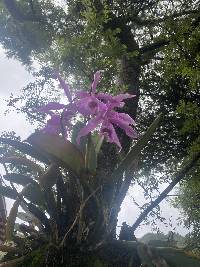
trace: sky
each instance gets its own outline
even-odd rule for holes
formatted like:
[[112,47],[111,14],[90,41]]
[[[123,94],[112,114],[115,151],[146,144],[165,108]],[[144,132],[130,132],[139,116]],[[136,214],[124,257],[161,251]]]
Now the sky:
[[[6,105],[5,99],[8,99],[11,93],[15,95],[20,94],[20,89],[33,80],[33,78],[20,63],[19,61],[12,59],[7,59],[4,51],[0,46],[0,113],[0,133],[4,131],[15,131],[17,135],[21,136],[22,139],[26,139],[34,130],[34,127],[27,122],[23,114],[19,114],[14,111],[10,112],[5,117],[4,113],[7,108]],[[118,223],[119,227],[124,220],[130,225],[134,223],[139,214],[139,210],[135,206],[131,197],[132,194],[139,203],[145,203],[142,192],[137,186],[130,189],[122,205],[121,210],[119,214]],[[168,231],[172,231],[175,226],[175,232],[178,232],[184,236],[188,231],[181,226],[177,224],[180,214],[178,210],[172,207],[164,200],[161,205],[162,216],[166,218],[166,222],[169,223],[167,227],[162,223],[158,221],[158,226],[162,232],[167,233]],[[146,226],[144,225],[137,229],[136,233],[136,237],[142,237],[145,233],[153,231],[151,225]],[[8,212],[11,207],[13,202],[7,199],[6,201]],[[0,166],[0,173],[2,174],[3,170]],[[168,226],[171,222],[172,226]]]

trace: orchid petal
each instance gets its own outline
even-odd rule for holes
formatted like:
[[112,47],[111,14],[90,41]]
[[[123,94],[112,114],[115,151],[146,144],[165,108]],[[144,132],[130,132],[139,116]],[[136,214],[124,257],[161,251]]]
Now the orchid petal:
[[87,116],[96,114],[98,110],[98,101],[95,97],[91,96],[83,98],[81,100],[77,101],[77,109],[82,115]]
[[54,114],[47,122],[46,126],[42,129],[42,132],[50,134],[58,135],[60,133],[61,129],[61,120],[59,115]]
[[96,98],[94,95],[93,95],[81,99],[76,102],[76,105],[77,109],[82,115],[87,116],[91,115],[95,115],[100,112],[101,113],[105,113],[107,110],[107,106]]
[[113,101],[113,96],[110,95],[105,93],[98,93],[97,96],[97,98],[103,100],[112,102],[110,101]]
[[136,95],[128,94],[130,93],[126,93],[124,94],[120,94],[113,97],[115,101],[120,102],[123,100],[131,98],[136,97]]
[[72,97],[69,89],[69,85],[65,83],[65,82],[61,77],[59,74],[59,73],[56,72],[56,74],[55,72],[56,76],[58,79],[62,88],[63,88],[67,97],[70,103],[71,101],[72,103]]
[[137,137],[136,131],[130,126],[122,121],[115,119],[111,119],[111,122],[115,124],[117,126],[124,130],[129,137],[133,138]]
[[110,104],[110,109],[114,108],[115,107],[123,107],[125,103],[122,100],[130,98],[135,97],[135,95],[127,94],[129,93],[124,94],[120,94],[115,96],[112,96],[108,94],[104,93],[98,93],[97,96],[98,99],[102,100],[107,103]]
[[96,91],[97,84],[99,83],[101,76],[100,77],[101,73],[102,72],[98,71],[94,74],[94,79],[91,87],[92,89],[92,91],[93,95]]
[[66,105],[55,102],[49,102],[49,103],[43,106],[41,106],[38,110],[39,112],[43,112],[46,113],[50,111],[51,110],[56,110],[63,109],[67,106]]
[[101,127],[100,131],[101,135],[105,136],[106,137],[108,142],[113,143],[115,143],[119,148],[121,151],[121,147],[122,148],[118,137],[114,128],[112,124],[108,122],[104,122]]
[[77,91],[76,94],[77,97],[80,98],[88,97],[91,95],[85,91]]
[[89,120],[87,125],[80,130],[76,140],[78,145],[79,143],[80,145],[80,138],[88,134],[94,130],[102,121],[102,119],[100,115],[96,116],[96,117]]
[[113,111],[112,110],[109,114],[109,117],[115,119],[117,119],[123,121],[123,122],[128,124],[135,125],[135,121],[127,114],[125,113],[121,113]]

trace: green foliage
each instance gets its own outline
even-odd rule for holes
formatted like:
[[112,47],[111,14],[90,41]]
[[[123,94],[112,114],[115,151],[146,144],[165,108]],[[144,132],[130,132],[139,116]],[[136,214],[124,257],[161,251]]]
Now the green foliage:
[[[96,257],[88,257],[87,253],[91,254],[91,249],[87,250],[85,255],[81,254],[86,241],[98,247],[98,244],[104,244],[104,235],[109,232],[112,227],[113,221],[109,221],[106,214],[107,208],[109,213],[115,209],[116,203],[113,204],[113,196],[109,199],[105,198],[105,192],[113,183],[113,189],[110,193],[116,193],[115,175],[111,174],[111,180],[108,184],[102,180],[92,181],[95,177],[93,172],[88,172],[88,164],[85,169],[83,163],[80,174],[75,168],[74,161],[80,166],[80,164],[77,160],[84,158],[76,146],[60,137],[56,137],[41,133],[32,135],[27,141],[34,147],[35,145],[49,161],[55,161],[47,167],[45,172],[40,169],[43,174],[38,178],[25,186],[19,194],[11,183],[13,190],[16,194],[16,198],[7,220],[6,229],[6,241],[12,240],[16,246],[20,239],[20,250],[11,256],[11,261],[4,264],[26,264],[43,266],[44,260],[51,266],[54,261],[58,261],[60,257],[65,257],[65,253],[61,252],[60,249],[68,248],[66,262],[70,262],[75,256],[73,250],[76,250],[76,255],[81,255],[80,259],[90,266],[92,259],[92,262],[101,266],[106,266],[107,262],[113,262],[114,258],[104,258],[102,255],[102,249],[100,246],[99,257],[103,257],[103,261],[98,261]],[[124,243],[122,248],[129,253],[123,260],[128,262],[133,260],[134,257],[130,254],[129,249],[133,254],[133,245],[136,253],[142,263],[150,267],[155,263],[160,264],[168,260],[169,254],[163,248],[165,255],[163,259],[159,251],[147,247],[141,243],[134,242],[133,244]],[[122,166],[129,167],[130,163],[137,157],[155,131],[156,127],[160,121],[161,115],[152,124],[147,132],[120,163],[117,178],[121,180],[122,190],[127,181],[123,181],[123,175],[125,170],[121,170]],[[174,258],[173,263],[176,267],[182,260],[183,252],[179,251],[178,256]],[[17,216],[29,223],[29,225],[19,224],[15,229],[15,223]],[[22,156],[19,161],[5,161],[14,164],[25,164]],[[190,264],[195,264],[200,262],[195,259],[191,258],[186,260]],[[18,213],[18,209],[20,204],[27,213]],[[35,163],[29,165],[35,170]],[[97,153],[94,145],[92,152]],[[120,246],[120,242],[116,242],[116,246]],[[76,244],[81,246],[80,252]],[[172,251],[173,255],[177,254],[177,251]],[[86,148],[85,156],[89,153]],[[124,194],[120,189],[119,194]],[[40,251],[45,245],[45,250]],[[31,201],[27,202],[24,197]],[[98,251],[94,250],[95,256]],[[72,156],[71,160],[67,155]]]
[[10,173],[12,174],[8,174],[3,176],[5,180],[9,181],[13,183],[19,184],[24,186],[30,183],[33,183],[33,181],[30,177],[23,175],[15,173]]
[[84,168],[84,159],[82,154],[78,148],[70,142],[64,139],[63,137],[59,136],[48,135],[48,134],[35,133],[30,136],[27,140],[30,144],[43,151],[56,163],[63,165],[63,167],[67,166],[73,172],[77,174],[81,174],[80,173]]
[[13,238],[13,234],[15,222],[17,216],[18,210],[21,200],[18,198],[17,198],[12,207],[9,214],[6,224],[6,235],[5,233],[6,239],[7,241],[11,241]]
[[43,266],[44,263],[45,265],[44,259],[45,259],[44,255],[45,257],[46,250],[46,246],[45,246],[31,253],[31,257],[25,260],[21,265],[21,267],[34,267]]
[[86,169],[88,169],[91,173],[95,173],[96,172],[97,164],[97,155],[94,142],[93,141],[91,135],[89,135],[87,139],[87,145],[86,149],[85,164]]
[[171,247],[184,248],[186,245],[186,238],[177,233],[171,232],[167,233],[169,234],[157,233],[149,233],[145,234],[141,239],[140,237],[140,241],[146,244],[148,244],[152,246],[161,247]]
[[189,229],[189,233],[186,237],[186,243],[189,249],[198,254],[199,255],[200,233],[200,229],[199,225],[200,219],[200,214],[199,210],[200,204],[199,198],[200,192],[199,167],[196,173],[192,175],[191,179],[182,183],[180,188],[178,191],[179,196],[177,197],[173,203],[175,207],[181,208],[183,211],[183,218],[182,220],[185,226]]
[[16,199],[17,196],[15,191],[9,187],[7,186],[2,186],[1,184],[0,189],[0,195],[3,196],[4,196],[11,199]]

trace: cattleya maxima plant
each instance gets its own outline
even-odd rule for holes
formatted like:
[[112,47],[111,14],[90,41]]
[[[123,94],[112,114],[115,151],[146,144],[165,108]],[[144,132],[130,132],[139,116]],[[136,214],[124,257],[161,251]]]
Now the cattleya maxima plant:
[[[67,100],[65,104],[51,102],[44,106],[40,107],[38,111],[49,115],[46,125],[23,142],[6,138],[0,138],[0,142],[15,148],[14,156],[1,157],[0,161],[5,168],[6,173],[3,178],[11,184],[0,186],[0,194],[15,200],[7,219],[4,244],[0,245],[0,249],[6,253],[0,266],[101,266],[128,266],[137,267],[141,266],[154,267],[170,266],[165,259],[175,252],[170,250],[163,256],[142,244],[136,241],[129,242],[117,240],[115,232],[118,214],[121,205],[130,185],[132,177],[137,167],[137,159],[142,149],[147,143],[159,123],[161,115],[155,120],[144,135],[133,145],[128,153],[117,158],[114,165],[109,165],[109,161],[123,149],[116,130],[120,128],[131,138],[136,140],[135,122],[128,114],[119,111],[125,104],[124,100],[135,97],[129,94],[119,94],[115,96],[97,91],[97,87],[100,80],[100,71],[95,73],[93,82],[89,91],[78,91],[72,95],[68,86],[59,74],[55,74],[66,94]],[[191,267],[198,267],[199,262],[193,259]],[[20,224],[16,221],[17,217],[26,222]],[[112,150],[108,150],[110,146],[114,146]],[[19,210],[20,205],[24,212]],[[114,155],[109,153],[114,151]],[[16,184],[21,186],[16,188]]]

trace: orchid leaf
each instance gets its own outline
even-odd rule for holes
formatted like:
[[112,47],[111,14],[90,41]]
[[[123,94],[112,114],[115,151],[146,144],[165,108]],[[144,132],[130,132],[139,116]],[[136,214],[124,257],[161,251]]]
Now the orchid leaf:
[[58,166],[54,164],[51,164],[47,170],[39,179],[40,185],[42,189],[47,206],[47,210],[51,217],[55,220],[57,220],[57,207],[53,191],[52,192],[52,187],[54,186],[58,179],[60,175],[60,171]]
[[4,179],[11,182],[22,185],[23,186],[24,186],[30,183],[34,183],[34,180],[31,178],[27,176],[21,174],[15,173],[10,173],[12,174],[7,174],[3,176]]
[[33,184],[31,184],[27,185],[26,189],[27,190],[23,192],[23,196],[27,198],[30,201],[35,204],[40,206],[44,206],[46,204],[44,204],[45,202],[43,194],[39,185],[40,184],[35,183]]
[[[44,200],[42,192],[39,185],[36,183],[32,184],[28,184],[26,188],[27,188],[26,191],[24,191],[23,195],[30,201],[38,205],[44,205]],[[11,199],[16,200],[17,198],[17,194],[11,187],[7,186],[2,186],[1,184],[0,189],[0,195]]]
[[2,143],[8,145],[9,145],[15,148],[21,152],[30,156],[34,158],[39,161],[43,162],[47,164],[49,163],[49,161],[42,152],[37,149],[26,143],[14,140],[12,140],[8,138],[4,138],[0,137],[0,143]]
[[[71,140],[74,145],[77,145],[76,139],[77,139],[79,132],[85,125],[83,122],[79,121],[73,126],[72,135],[72,136]],[[81,151],[83,154],[84,156],[86,152],[87,138],[88,137],[82,137],[80,141],[80,144],[78,146]]]
[[97,153],[96,153],[94,144],[92,139],[91,135],[92,134],[88,135],[88,139],[86,151],[86,156],[85,160],[86,168],[90,171],[88,172],[94,173],[96,172],[97,164]]
[[[21,198],[18,196],[13,205],[11,209],[7,220],[6,227],[6,240],[12,240],[12,239],[14,228],[15,223],[18,212],[18,209],[21,202]],[[20,196],[24,196],[28,198],[31,202],[35,202],[40,203],[41,200],[40,199],[41,195],[38,192],[40,191],[37,191],[37,187],[36,185],[28,184],[29,185],[25,186],[19,194]],[[32,197],[35,196],[35,199]],[[35,186],[35,188],[32,187]],[[38,186],[39,188],[39,185]]]
[[49,235],[51,232],[51,226],[49,220],[45,214],[45,212],[41,211],[38,207],[34,205],[30,202],[31,203],[27,203],[27,207],[30,213],[32,213],[45,227],[45,232]]
[[2,186],[1,184],[0,189],[0,195],[11,199],[16,200],[17,196],[16,192],[10,187],[8,186]]
[[[33,225],[38,226],[40,230],[41,226],[41,224],[37,218],[31,213],[29,211],[27,207],[25,205],[26,212],[18,212],[17,214],[17,218],[18,218],[23,221],[30,223]],[[24,209],[23,203],[21,203],[21,207],[23,207]],[[16,223],[15,224],[16,226]]]
[[59,175],[60,175],[60,171],[58,166],[54,164],[51,164],[48,168],[44,174],[39,177],[39,182],[42,188],[50,188],[55,185],[55,184],[57,180]]
[[13,239],[13,234],[15,222],[17,216],[18,210],[21,200],[22,199],[17,198],[17,199],[14,203],[11,209],[7,220],[6,226],[5,237],[6,235],[6,240],[9,241]]
[[43,168],[34,162],[30,160],[25,157],[11,156],[9,157],[1,157],[0,159],[0,163],[9,163],[17,165],[23,165],[29,167],[30,169],[35,171],[41,174],[43,172]]
[[99,134],[94,134],[90,137],[92,137],[92,141],[93,141],[96,153],[98,155],[99,152],[101,148],[102,144],[104,140],[104,136],[100,136]]
[[84,159],[82,154],[80,150],[74,145],[70,142],[64,139],[63,137],[54,135],[39,133],[35,133],[30,136],[27,141],[34,146],[44,151],[53,162],[60,164],[64,167],[66,167],[73,172],[77,174],[80,174],[81,170],[85,169],[84,168]]
[[17,248],[12,246],[1,244],[0,245],[0,251],[3,252],[20,253],[19,252],[21,251]]
[[27,256],[23,256],[19,258],[11,260],[4,262],[3,261],[0,265],[0,267],[16,267],[23,263],[28,256],[26,255]]
[[58,223],[59,223],[58,220],[58,212],[56,203],[54,194],[51,188],[47,188],[49,189],[44,189],[44,196],[46,203],[47,208],[47,212],[48,212],[51,218],[52,219]]
[[160,122],[162,117],[162,114],[160,114],[153,122],[150,126],[145,133],[138,141],[133,147],[115,170],[112,175],[113,179],[117,179],[116,180],[121,177],[124,172],[130,170],[131,167],[134,161],[140,154],[142,150],[147,144],[149,140],[154,133]]
[[17,217],[23,221],[30,223],[30,222],[34,221],[34,218],[31,213],[19,212],[17,213]]

